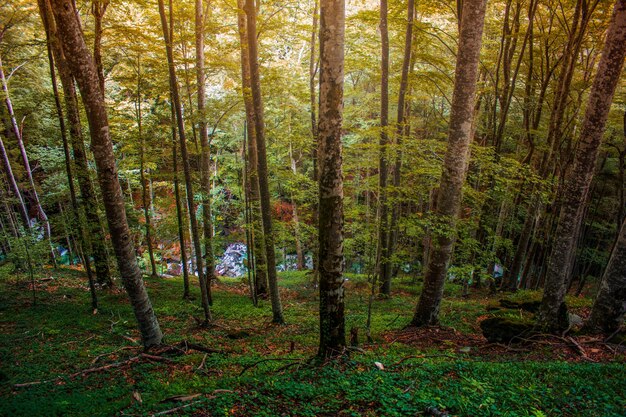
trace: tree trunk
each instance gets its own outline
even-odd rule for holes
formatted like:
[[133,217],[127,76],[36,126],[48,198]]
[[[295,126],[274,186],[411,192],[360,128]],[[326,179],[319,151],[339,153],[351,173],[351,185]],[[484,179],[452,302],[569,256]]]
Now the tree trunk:
[[[64,116],[57,86],[55,68],[54,51],[56,48],[60,49],[57,38],[56,26],[52,14],[49,3],[45,0],[39,0],[38,3],[42,20],[46,34],[48,58],[55,102],[63,144],[67,177],[70,194],[70,199],[72,207],[72,222],[73,226],[78,228],[78,232],[80,239],[80,246],[86,249],[88,254],[92,251],[92,247],[91,240],[84,221],[77,198],[72,170],[72,163],[67,136]],[[92,272],[90,256],[85,256],[82,261],[86,271],[91,295],[92,305],[92,309],[96,311],[98,307],[98,302],[95,287],[95,279]],[[73,257],[70,242],[73,233],[69,233],[68,246],[70,253],[70,260],[69,264],[73,265]],[[63,76],[72,79],[66,67]],[[62,207],[60,203],[59,206],[62,213]]]
[[30,220],[29,215],[14,175],[12,169],[10,161],[3,141],[0,135],[0,155],[2,158],[4,169],[9,185],[9,187],[13,193],[17,201],[18,208],[26,229],[30,229]]
[[142,119],[141,80],[141,68],[140,55],[137,58],[137,88],[136,115],[138,127],[140,162],[140,178],[142,190],[142,202],[145,221],[146,243],[149,254],[151,269],[151,276],[155,279],[158,275],[152,243],[151,208],[152,193],[148,191],[146,182],[145,165],[145,148],[142,125]]
[[440,219],[444,233],[435,233],[432,239],[431,254],[422,292],[411,324],[417,326],[437,324],[439,307],[443,294],[444,284],[453,246],[456,229],[456,221],[461,204],[462,186],[465,179],[469,157],[469,147],[473,132],[473,123],[476,87],[478,75],[478,68],[485,14],[486,0],[465,0],[463,3],[461,29],[459,39],[454,89],[450,119],[448,143],[435,213]]
[[49,0],[43,0],[41,7],[46,7],[46,25],[49,31],[54,60],[57,67],[63,90],[71,143],[74,156],[75,174],[77,178],[82,199],[81,204],[84,209],[85,221],[85,229],[83,250],[87,253],[86,257],[93,255],[96,272],[96,279],[99,284],[106,287],[113,287],[103,227],[98,211],[95,190],[90,175],[82,132],[77,96],[74,83],[74,78],[71,73],[63,49],[62,42],[54,21],[52,6]]
[[379,277],[380,281],[379,293],[383,295],[389,295],[390,291],[390,287],[391,275],[389,246],[390,242],[389,235],[389,221],[387,197],[388,165],[388,147],[389,141],[388,136],[389,96],[389,46],[388,23],[388,4],[387,0],[380,0],[380,20],[379,25],[381,36],[381,82],[380,133],[379,144],[380,148],[379,153],[379,176],[378,239],[377,269],[376,273]]
[[242,90],[246,115],[247,130],[246,128],[247,140],[248,166],[247,177],[249,188],[250,219],[252,223],[252,242],[254,247],[255,283],[255,289],[257,297],[268,298],[268,286],[266,254],[261,214],[257,150],[257,138],[255,124],[256,117],[252,100],[252,94],[250,74],[250,65],[247,40],[247,30],[245,9],[245,0],[238,0],[238,24],[240,39],[242,78]]
[[200,132],[201,158],[201,185],[204,240],[203,240],[205,252],[204,259],[206,263],[205,275],[205,279],[209,301],[212,302],[211,289],[211,284],[215,277],[215,271],[212,238],[211,197],[210,166],[210,146],[209,142],[205,111],[205,87],[204,64],[204,27],[203,4],[202,0],[195,0],[195,26],[196,60],[197,94],[198,128]]
[[596,76],[591,90],[573,166],[566,174],[564,183],[563,200],[556,230],[554,243],[548,265],[546,286],[538,319],[541,326],[550,331],[558,331],[568,327],[567,316],[562,311],[566,309],[564,298],[576,248],[576,241],[579,231],[590,185],[592,180],[606,122],[615,90],[620,78],[626,52],[626,0],[617,0]]
[[284,320],[278,287],[271,209],[265,136],[264,114],[259,72],[257,44],[256,9],[254,0],[247,0],[245,4],[249,61],[252,99],[255,112],[255,126],[257,146],[258,175],[261,207],[261,214],[263,226],[266,256],[269,289],[273,315],[273,323],[283,324]]
[[4,94],[4,99],[11,122],[12,129],[15,136],[27,177],[31,188],[33,192],[34,202],[40,219],[44,224],[46,235],[49,242],[51,259],[56,267],[56,259],[52,242],[50,222],[40,202],[39,195],[37,191],[28,157],[26,151],[22,136],[21,130],[19,126],[14,112],[6,78],[3,69],[2,59],[0,55],[0,80],[2,83],[2,87]]
[[623,324],[626,311],[626,220],[622,225],[621,229],[611,253],[608,264],[602,278],[599,291],[594,302],[590,316],[588,320],[585,324],[585,328],[589,331],[595,333],[614,334]]
[[103,95],[104,95],[105,80],[104,75],[101,52],[102,35],[103,31],[102,24],[103,19],[110,0],[93,0],[92,5],[92,14],[94,18],[94,38],[93,53],[98,75],[101,90]]
[[320,18],[320,111],[318,136],[319,144],[319,232],[320,330],[320,342],[318,354],[321,357],[330,357],[342,354],[346,344],[345,336],[343,258],[343,186],[341,138],[343,103],[345,18],[345,0],[322,0]]
[[127,221],[123,196],[118,177],[109,129],[107,113],[94,61],[89,52],[82,34],[80,22],[71,0],[53,0],[53,10],[69,67],[78,84],[90,127],[93,151],[96,162],[99,180],[111,236],[124,286],[129,296],[141,333],[144,346],[148,347],[161,344],[162,334],[142,279],[142,275],[137,263],[130,232]]
[[[396,124],[395,143],[396,146],[393,181],[394,195],[395,199],[389,225],[389,233],[387,246],[389,258],[394,253],[398,234],[397,225],[400,215],[401,204],[398,198],[399,196],[398,190],[400,186],[402,161],[402,154],[400,148],[403,138],[406,134],[406,95],[408,90],[413,36],[414,6],[414,0],[408,0],[407,11],[407,22],[405,38],[405,44],[400,87],[398,97],[398,103]],[[381,282],[381,293],[390,295],[392,272],[392,266],[391,262],[387,262],[385,266],[384,281]]]
[[184,234],[184,226],[183,209],[180,196],[179,177],[178,166],[177,143],[176,118],[173,106],[171,106],[171,125],[172,147],[173,170],[174,182],[174,188],[176,208],[177,223],[177,227],[180,249],[180,259],[183,276],[184,292],[182,297],[187,300],[190,296],[190,288],[187,261],[186,240]]
[[[199,236],[198,226],[195,211],[195,207],[190,165],[187,150],[184,124],[173,55],[172,41],[165,12],[164,1],[158,0],[159,10],[166,47],[166,51],[168,63],[169,79],[172,104],[175,110],[185,181],[191,231],[191,235],[193,246],[195,250],[195,257],[201,291],[202,305],[204,312],[205,323],[209,323],[212,319],[211,315],[209,295],[207,291],[207,285],[203,267],[202,251]],[[170,14],[172,11],[171,0],[170,1]]]
[[[300,223],[298,211],[298,205],[293,195],[291,197],[293,208],[292,212],[293,216],[294,232],[294,236],[297,262],[296,267],[299,271],[304,269],[305,260],[303,251],[302,247],[300,231]],[[290,142],[289,150],[290,164],[292,172],[297,177],[297,162],[293,154],[293,148]]]
[[[316,39],[318,35],[318,14],[319,4],[318,0],[314,0],[314,5],[312,19],[312,27],[310,39],[309,64],[309,102],[311,117],[311,134],[312,138],[311,157],[313,166],[312,179],[314,184],[317,185],[319,179],[318,148],[317,104],[316,84],[315,80],[317,71],[316,44]],[[317,239],[313,239],[312,261],[313,271],[313,285],[317,286],[318,281],[319,249],[317,246]],[[314,204],[312,219],[314,224],[318,224],[318,206]]]

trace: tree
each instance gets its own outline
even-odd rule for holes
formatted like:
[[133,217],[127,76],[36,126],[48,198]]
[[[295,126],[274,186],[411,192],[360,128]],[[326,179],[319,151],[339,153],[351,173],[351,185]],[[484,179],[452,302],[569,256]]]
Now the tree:
[[443,294],[443,289],[449,262],[454,244],[456,229],[456,222],[461,203],[462,187],[466,174],[469,157],[469,147],[473,132],[474,105],[480,52],[486,5],[486,0],[465,0],[463,4],[455,75],[454,90],[451,108],[448,142],[435,213],[441,223],[440,229],[431,240],[430,257],[422,291],[411,324],[417,326],[437,324],[439,307]]
[[2,58],[0,55],[0,80],[4,95],[4,101],[10,118],[12,131],[16,139],[26,174],[33,194],[35,206],[40,219],[44,224],[46,235],[50,245],[50,250],[51,258],[56,265],[55,255],[52,240],[50,224],[48,217],[44,210],[40,201],[38,192],[34,181],[31,167],[22,136],[22,130],[18,125],[14,111],[9,91],[7,79],[3,69]]
[[[408,0],[407,5],[407,20],[405,36],[404,54],[402,64],[401,78],[398,97],[395,139],[396,148],[392,184],[395,191],[392,196],[397,198],[401,180],[402,158],[402,154],[400,148],[403,138],[406,134],[407,126],[408,107],[406,101],[406,97],[409,86],[409,72],[411,64],[414,16],[415,11],[414,0]],[[400,213],[400,202],[396,200],[394,203],[389,224],[387,247],[388,254],[391,255],[395,252],[395,245],[398,233],[397,229]],[[381,293],[388,295],[390,294],[392,273],[392,264],[389,259],[385,265],[386,272],[383,275],[384,279],[381,283]]]
[[626,312],[626,220],[622,226],[610,256],[609,261],[600,283],[600,287],[592,308],[589,318],[585,324],[585,329],[590,332],[595,333],[604,333],[608,335],[613,334],[620,329],[623,323]]
[[330,357],[342,354],[346,343],[345,338],[343,259],[343,184],[341,139],[342,127],[344,68],[345,0],[321,0],[320,6],[320,97],[318,133],[319,152],[319,248],[320,340],[318,355],[322,357]]
[[273,317],[272,322],[283,325],[284,320],[277,279],[274,240],[271,209],[265,134],[264,113],[259,70],[256,19],[256,6],[254,0],[246,0],[245,4],[249,63],[252,100],[255,113],[254,126],[256,134],[258,171],[262,222],[263,226],[266,256],[268,280]]
[[388,147],[389,87],[389,44],[388,21],[388,7],[387,0],[380,0],[380,22],[379,24],[381,36],[381,75],[380,114],[380,131],[379,144],[380,148],[379,165],[379,203],[378,213],[379,221],[378,250],[377,259],[378,269],[377,273],[380,277],[380,293],[386,295],[390,294],[391,266],[389,248],[390,241],[388,208],[387,201],[387,188],[388,166],[387,159]]
[[58,71],[63,91],[66,114],[69,126],[70,141],[72,146],[74,167],[81,195],[81,206],[84,211],[85,223],[85,245],[86,257],[90,254],[94,257],[94,261],[96,272],[96,280],[100,285],[109,287],[113,285],[109,264],[108,257],[102,223],[98,211],[95,189],[91,179],[83,137],[78,100],[75,87],[75,80],[71,73],[56,24],[54,18],[51,4],[49,0],[45,0],[45,4],[40,5],[42,17],[46,19],[44,24],[49,34],[55,64]]
[[[151,268],[151,276],[154,278],[158,277],[155,258],[153,249],[152,234],[151,193],[149,191],[146,177],[145,156],[145,144],[143,132],[142,109],[142,99],[141,88],[142,78],[141,55],[137,55],[137,64],[136,68],[137,74],[137,84],[135,110],[137,122],[139,139],[140,173],[140,178],[142,194],[142,203],[145,221],[146,243],[148,249]],[[103,77],[100,81],[103,82]]]
[[238,0],[238,27],[240,38],[241,66],[242,76],[242,92],[246,114],[247,156],[248,166],[246,176],[248,188],[251,226],[252,231],[251,242],[253,246],[254,259],[255,277],[255,292],[258,297],[267,297],[268,292],[267,267],[265,245],[262,224],[260,201],[259,176],[258,172],[256,124],[256,117],[252,97],[247,34],[246,14],[244,10],[245,6],[245,0]]
[[[576,245],[586,204],[588,199],[589,189],[594,174],[598,153],[611,104],[616,87],[620,79],[626,53],[626,0],[617,0],[598,69],[588,101],[574,162],[572,168],[565,174],[562,206],[555,233],[554,242],[548,265],[547,280],[538,319],[539,325],[550,331],[562,331],[569,326],[565,297],[576,250]],[[619,259],[619,251],[615,254]]]
[[72,0],[52,0],[54,15],[69,67],[78,84],[90,127],[92,147],[97,167],[98,177],[112,240],[122,281],[131,302],[141,333],[143,343],[146,348],[160,344],[162,339],[160,327],[143,283],[141,271],[138,266],[125,212],[124,200],[117,172],[109,128],[107,112],[99,82],[97,69],[93,58],[89,52],[82,34],[81,25]]
[[204,63],[204,25],[203,4],[202,0],[195,0],[195,25],[196,59],[197,93],[198,129],[200,131],[201,157],[201,180],[202,202],[205,260],[206,264],[205,277],[209,299],[211,299],[211,283],[215,278],[215,272],[212,239],[213,232],[211,214],[210,149],[206,119],[205,108],[205,86]]
[[[206,277],[204,272],[201,245],[199,237],[198,225],[195,210],[196,206],[193,199],[193,188],[189,158],[187,151],[184,123],[173,54],[171,34],[167,20],[163,0],[159,0],[158,4],[162,27],[163,37],[165,41],[168,67],[171,103],[175,110],[182,161],[187,195],[187,199],[193,247],[195,248],[195,256],[201,292],[201,300],[204,312],[205,320],[206,325],[212,320],[210,308],[210,302]],[[171,1],[170,2],[170,13],[172,12]]]

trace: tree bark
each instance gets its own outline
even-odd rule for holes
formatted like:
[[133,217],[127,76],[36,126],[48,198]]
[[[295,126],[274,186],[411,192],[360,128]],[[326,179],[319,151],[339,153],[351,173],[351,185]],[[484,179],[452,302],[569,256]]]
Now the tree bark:
[[273,323],[283,324],[284,320],[278,286],[271,210],[265,135],[264,114],[260,81],[257,45],[256,11],[255,0],[247,0],[245,4],[249,62],[252,98],[255,112],[255,126],[258,156],[257,154],[261,212],[264,234],[267,268],[268,282],[273,315]]
[[56,267],[56,258],[52,242],[50,222],[41,204],[32,173],[32,171],[24,144],[21,130],[19,126],[14,112],[6,78],[4,73],[1,55],[0,57],[0,80],[2,84],[2,88],[4,93],[4,99],[11,123],[12,129],[15,136],[27,177],[31,188],[33,192],[34,202],[40,219],[44,224],[46,235],[49,242],[51,258]]
[[563,200],[547,271],[547,280],[538,320],[540,325],[550,331],[559,331],[568,327],[567,315],[562,313],[566,308],[564,300],[574,255],[576,251],[576,242],[580,227],[590,185],[592,180],[606,122],[615,90],[620,78],[626,52],[626,0],[617,0],[597,73],[590,93],[573,167],[566,174],[564,183]]
[[187,258],[186,241],[184,233],[184,214],[180,196],[179,177],[178,166],[177,143],[176,118],[173,106],[170,106],[171,110],[171,125],[172,147],[173,170],[174,182],[174,188],[176,208],[177,223],[177,227],[180,249],[180,260],[182,269],[184,289],[183,298],[187,300],[190,296],[190,290],[189,277],[187,265]]
[[[38,0],[40,13],[46,34],[47,48],[48,58],[54,97],[62,140],[65,159],[66,174],[68,178],[68,185],[72,209],[71,216],[71,225],[78,228],[78,233],[80,240],[80,245],[91,253],[92,249],[91,241],[85,223],[82,216],[75,189],[72,162],[67,135],[65,120],[57,85],[55,66],[55,61],[53,57],[53,45],[57,40],[52,38],[56,35],[56,27],[52,16],[52,12],[46,0]],[[82,260],[87,274],[92,302],[92,308],[95,312],[98,307],[98,303],[91,263],[89,256],[85,256]],[[73,264],[73,256],[70,243],[75,233],[68,231],[66,226],[68,248],[70,257],[69,264]],[[59,207],[63,213],[62,205],[59,202]],[[50,33],[53,28],[55,33]]]
[[245,6],[245,0],[238,0],[238,24],[240,39],[242,78],[242,91],[246,115],[247,130],[246,128],[247,140],[248,166],[247,177],[249,188],[249,202],[252,226],[252,242],[254,247],[255,283],[255,289],[257,297],[268,298],[268,287],[266,253],[261,215],[257,149],[257,138],[255,126],[256,118],[252,97],[250,73],[250,64],[248,50],[246,15],[244,10]]
[[422,292],[411,324],[417,326],[437,324],[440,303],[443,295],[444,284],[455,238],[457,216],[460,209],[462,194],[462,186],[465,179],[469,157],[469,147],[472,136],[476,87],[478,75],[479,56],[481,47],[486,5],[486,0],[465,0],[463,4],[461,28],[460,32],[448,139],[448,143],[435,213],[439,219],[443,232],[437,233],[432,237],[430,258]]
[[343,258],[343,186],[341,137],[343,104],[345,20],[345,0],[322,0],[320,18],[320,98],[318,139],[319,143],[319,238],[320,343],[318,353],[319,357],[330,357],[342,354],[346,344],[345,336]]
[[[195,204],[193,198],[193,189],[189,159],[187,150],[184,124],[173,55],[172,42],[165,12],[164,4],[164,0],[159,0],[159,9],[166,48],[172,104],[175,110],[181,154],[185,179],[186,190],[192,240],[195,251],[195,257],[201,291],[202,304],[206,323],[212,321],[210,306],[210,302],[203,265],[202,252],[197,221],[195,213]],[[170,0],[170,13],[172,8]]]
[[30,220],[26,206],[12,170],[11,163],[5,148],[4,143],[0,135],[0,156],[1,156],[5,172],[9,186],[17,201],[18,208],[26,229],[30,229]]
[[106,287],[113,286],[102,222],[98,212],[95,189],[90,175],[83,137],[78,104],[78,100],[72,75],[65,56],[61,39],[54,21],[52,6],[49,0],[40,0],[42,8],[45,2],[46,11],[45,18],[49,32],[54,59],[59,75],[64,95],[66,113],[69,126],[70,140],[74,156],[75,175],[78,181],[81,197],[81,205],[84,210],[85,222],[85,240],[83,249],[86,253],[85,260],[89,255],[93,255],[96,272],[96,279],[99,284]]
[[102,24],[104,16],[110,0],[94,0],[92,3],[92,14],[94,18],[94,38],[93,53],[98,75],[100,86],[104,97],[105,81],[104,72],[103,68],[101,52],[102,37],[103,31]]
[[[318,35],[318,16],[319,4],[318,0],[314,0],[314,5],[312,19],[312,27],[310,39],[309,62],[309,102],[311,117],[311,133],[312,139],[311,156],[313,167],[312,177],[313,183],[317,186],[319,178],[318,149],[317,103],[316,85],[317,61],[316,54],[316,39]],[[317,246],[317,239],[314,239],[312,252],[313,280],[313,285],[317,286],[318,281],[319,261],[318,257],[319,253],[319,249]],[[318,224],[318,206],[314,204],[312,218],[314,224]]]
[[211,193],[210,170],[210,148],[205,111],[205,86],[204,63],[204,27],[203,4],[202,0],[195,0],[195,26],[196,60],[197,94],[198,128],[200,134],[201,154],[201,181],[202,203],[203,222],[205,258],[204,258],[206,266],[205,273],[205,280],[207,287],[207,293],[210,301],[212,300],[211,291],[211,284],[215,277],[214,255],[212,241]]
[[389,99],[389,45],[388,22],[388,0],[380,0],[380,16],[379,25],[381,36],[381,95],[380,107],[379,168],[378,232],[378,240],[377,269],[376,273],[380,279],[379,293],[383,295],[390,295],[391,274],[389,246],[390,242],[388,206],[387,200],[388,162],[388,146],[389,142],[388,135]]
[[[389,226],[387,247],[389,257],[394,254],[397,238],[397,225],[400,215],[401,204],[398,200],[401,177],[402,159],[402,154],[400,147],[407,130],[406,117],[407,112],[406,105],[406,96],[409,85],[409,72],[411,63],[411,59],[413,35],[414,7],[414,0],[408,0],[407,7],[407,23],[406,28],[404,54],[402,66],[401,80],[398,97],[398,101],[395,140],[396,149],[395,155],[393,181],[392,182],[394,190],[393,196],[396,200],[393,205]],[[384,280],[381,283],[381,293],[389,295],[391,289],[392,265],[389,260],[385,266]]]
[[608,264],[602,278],[599,290],[593,305],[591,313],[589,318],[585,325],[586,330],[593,333],[599,333],[612,334],[618,330],[623,324],[626,311],[626,220],[622,226],[611,253]]
[[142,119],[141,80],[141,66],[140,55],[137,58],[137,80],[136,115],[138,128],[140,161],[140,178],[142,190],[142,202],[145,221],[146,243],[149,254],[151,269],[151,276],[155,279],[158,275],[152,243],[151,207],[152,193],[148,191],[147,182],[145,171],[145,146],[142,126]]
[[141,332],[144,346],[148,347],[161,344],[162,334],[142,279],[142,275],[137,263],[131,236],[126,217],[124,200],[118,177],[109,129],[107,112],[99,82],[96,66],[83,37],[77,13],[71,0],[52,0],[53,10],[69,67],[78,84],[90,127],[93,151],[97,166],[98,176],[110,231],[123,283],[128,294]]

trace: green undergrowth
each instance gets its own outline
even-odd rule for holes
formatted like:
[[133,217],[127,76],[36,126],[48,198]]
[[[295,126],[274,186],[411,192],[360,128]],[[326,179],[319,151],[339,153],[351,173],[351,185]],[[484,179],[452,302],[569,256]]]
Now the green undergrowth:
[[[149,415],[184,405],[175,415],[246,416],[392,416],[420,415],[430,406],[460,416],[626,416],[626,373],[623,363],[576,363],[549,361],[521,361],[471,356],[453,351],[419,351],[414,347],[390,340],[388,335],[408,324],[421,285],[408,278],[398,278],[392,298],[374,300],[372,330],[374,343],[350,354],[350,358],[322,366],[309,360],[316,354],[318,326],[316,290],[305,273],[290,272],[280,275],[286,326],[272,326],[269,301],[262,300],[259,307],[252,306],[243,281],[225,278],[214,290],[214,328],[200,329],[195,318],[201,317],[198,289],[193,287],[193,300],[183,300],[181,279],[145,279],[167,343],[174,344],[184,340],[225,351],[216,355],[197,352],[170,357],[171,363],[142,361],[73,378],[66,377],[76,372],[121,361],[141,353],[132,312],[123,291],[100,292],[99,314],[91,315],[88,292],[81,272],[65,270],[45,272],[53,280],[38,281],[35,305],[25,276],[8,276],[0,280],[0,416],[76,416]],[[441,308],[442,324],[463,333],[477,332],[477,319],[487,314],[485,306],[498,300],[479,292],[462,299],[460,286],[449,285]],[[347,285],[347,329],[357,327],[362,340],[370,291],[364,276],[349,275]],[[185,402],[164,401],[172,396],[202,394]],[[15,384],[45,380],[50,382],[15,389]],[[539,295],[530,293],[512,297],[529,300]],[[589,305],[589,300],[575,301],[581,309]],[[385,369],[377,369],[373,362],[380,362]]]

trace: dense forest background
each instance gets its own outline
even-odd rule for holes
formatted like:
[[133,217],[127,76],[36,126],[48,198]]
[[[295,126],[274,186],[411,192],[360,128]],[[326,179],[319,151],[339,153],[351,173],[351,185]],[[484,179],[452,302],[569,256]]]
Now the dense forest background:
[[[612,9],[610,2],[585,2],[579,29],[571,28],[577,2],[492,1],[488,6],[480,65],[476,126],[452,266],[463,279],[481,280],[492,263],[523,272],[523,286],[536,287],[542,285],[558,203],[557,189],[575,153],[580,125]],[[105,91],[120,181],[124,189],[130,226],[139,255],[146,250],[147,242],[142,197],[142,171],[150,189],[148,200],[154,250],[158,258],[180,258],[175,214],[167,62],[157,6],[137,2],[123,2],[105,6],[99,36]],[[445,2],[422,2],[416,7],[406,102],[405,140],[396,140],[394,121],[400,83],[406,21],[406,4],[393,2],[389,10],[389,46],[390,143],[385,146],[391,166],[399,154],[400,175],[386,187],[397,224],[390,261],[394,270],[419,276],[427,254],[429,229],[437,225],[431,211],[442,167],[453,82],[458,24],[456,8]],[[311,257],[317,230],[313,219],[316,203],[309,81],[319,65],[316,54],[311,61],[311,39],[314,4],[269,2],[259,7],[259,47],[275,237],[279,262],[298,251]],[[345,184],[346,270],[361,273],[371,271],[376,251],[380,110],[380,33],[377,5],[372,2],[349,2],[347,8],[344,120],[343,135]],[[26,148],[41,205],[50,220],[53,246],[78,247],[72,229],[70,195],[59,125],[50,78],[45,35],[36,5],[5,2],[2,6],[2,62],[15,115]],[[206,106],[203,116],[207,123],[211,150],[212,213],[215,255],[219,256],[231,242],[245,242],[244,154],[245,116],[241,92],[240,48],[235,2],[212,2],[205,13]],[[621,80],[609,117],[571,279],[575,281],[599,279],[624,214],[624,86]],[[200,148],[197,129],[194,16],[192,3],[174,2],[173,50],[189,144],[189,158],[195,182],[200,180]],[[5,105],[2,109],[3,139],[32,218],[37,218],[34,191],[28,181]],[[88,45],[93,45],[95,24],[92,3],[77,3]],[[564,98],[558,136],[550,139],[555,102]],[[533,223],[528,246],[520,250],[519,242],[529,218]],[[525,265],[513,265],[518,250],[526,252]],[[571,71],[571,79],[562,92],[560,82],[564,71]],[[10,235],[10,220],[3,218],[3,233]],[[189,252],[188,224],[184,224],[185,240]],[[87,145],[89,169],[95,167]],[[563,67],[571,53],[571,68]],[[4,198],[10,198],[5,181]]]
[[[584,331],[614,336],[623,328],[626,248],[626,83],[623,74],[626,7],[624,0],[536,0],[392,1],[350,0],[344,1],[216,0],[178,1],[40,0],[36,2],[0,1],[0,73],[3,103],[0,107],[1,170],[0,191],[0,277],[27,276],[35,305],[38,281],[56,268],[77,269],[95,314],[120,286],[128,293],[145,348],[161,345],[163,335],[151,302],[168,299],[161,280],[183,281],[180,296],[197,306],[196,321],[206,329],[226,316],[221,284],[232,282],[256,306],[270,306],[273,324],[289,323],[282,310],[294,309],[288,271],[308,271],[299,275],[303,288],[319,290],[319,357],[335,357],[356,346],[361,326],[369,343],[378,327],[374,304],[410,294],[417,306],[409,324],[420,327],[440,324],[439,313],[445,286],[454,285],[460,299],[520,291],[534,306],[538,325],[494,320],[495,332],[535,331],[562,336],[585,321]],[[348,336],[344,316],[344,288],[354,289],[364,310]],[[583,311],[570,297],[588,299]],[[493,340],[510,342],[512,337],[499,335]]]

